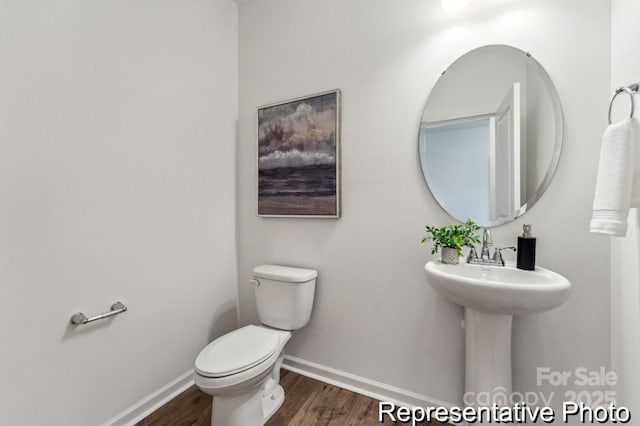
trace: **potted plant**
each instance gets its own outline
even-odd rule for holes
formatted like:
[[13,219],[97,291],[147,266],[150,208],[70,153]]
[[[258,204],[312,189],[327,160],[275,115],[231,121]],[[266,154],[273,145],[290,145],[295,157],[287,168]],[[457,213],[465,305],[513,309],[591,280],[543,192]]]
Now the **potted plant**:
[[481,228],[475,222],[469,219],[463,224],[450,225],[439,227],[425,226],[426,234],[421,241],[423,243],[431,241],[433,245],[431,253],[436,254],[439,248],[442,248],[441,253],[441,259],[443,263],[450,264],[457,264],[459,258],[462,254],[461,248],[466,247],[473,247],[481,241],[476,233]]

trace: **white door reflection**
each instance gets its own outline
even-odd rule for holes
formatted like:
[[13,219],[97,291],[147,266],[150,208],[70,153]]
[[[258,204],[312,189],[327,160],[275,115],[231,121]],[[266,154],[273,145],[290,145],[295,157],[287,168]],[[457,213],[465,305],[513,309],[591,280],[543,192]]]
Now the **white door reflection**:
[[[521,173],[521,105],[520,84],[516,82],[493,112],[479,116],[464,117],[438,122],[422,123],[420,130],[420,146],[422,166],[430,189],[437,200],[446,200],[443,206],[453,217],[461,221],[471,218],[479,224],[488,224],[512,220],[516,213],[521,213],[521,187],[523,180]],[[472,218],[469,214],[471,209],[474,213]]]
[[521,205],[520,193],[521,189],[521,129],[520,122],[521,118],[520,83],[516,82],[506,95],[497,109],[495,117],[496,128],[492,138],[494,145],[489,152],[490,169],[489,170],[491,184],[489,222],[510,220],[514,219],[514,215],[519,209]]

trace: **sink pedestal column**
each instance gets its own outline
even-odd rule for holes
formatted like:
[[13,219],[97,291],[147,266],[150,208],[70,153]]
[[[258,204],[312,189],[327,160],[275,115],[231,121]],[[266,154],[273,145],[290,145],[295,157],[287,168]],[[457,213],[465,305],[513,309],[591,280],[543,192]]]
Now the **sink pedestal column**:
[[465,307],[465,394],[464,401],[465,405],[490,406],[495,403],[499,406],[511,405],[509,400],[512,390],[511,361],[511,341],[512,315],[506,314],[482,312],[469,307]]

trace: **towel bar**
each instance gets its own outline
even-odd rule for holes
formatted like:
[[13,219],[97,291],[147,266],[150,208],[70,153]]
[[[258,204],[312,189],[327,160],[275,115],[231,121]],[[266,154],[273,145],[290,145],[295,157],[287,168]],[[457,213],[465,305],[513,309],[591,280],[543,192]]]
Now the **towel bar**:
[[612,119],[611,117],[613,104],[617,96],[622,93],[626,93],[630,96],[631,106],[630,117],[633,118],[635,111],[635,94],[639,92],[640,86],[639,82],[631,85],[617,89],[611,100],[609,107],[608,116],[608,123],[612,125]]
[[88,318],[84,313],[80,312],[73,315],[70,320],[71,324],[76,325],[83,325],[95,321],[113,316],[127,311],[127,307],[119,301],[113,304],[110,311],[105,313],[100,314],[96,316]]

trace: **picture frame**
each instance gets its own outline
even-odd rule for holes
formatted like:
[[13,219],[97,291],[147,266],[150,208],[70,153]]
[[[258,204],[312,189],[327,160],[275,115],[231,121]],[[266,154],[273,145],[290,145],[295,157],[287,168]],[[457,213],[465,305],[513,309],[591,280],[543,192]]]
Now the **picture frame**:
[[257,143],[256,166],[257,217],[330,218],[339,218],[341,213],[340,171],[341,167],[340,151],[341,145],[340,135],[341,121],[341,91],[337,89],[257,107]]

